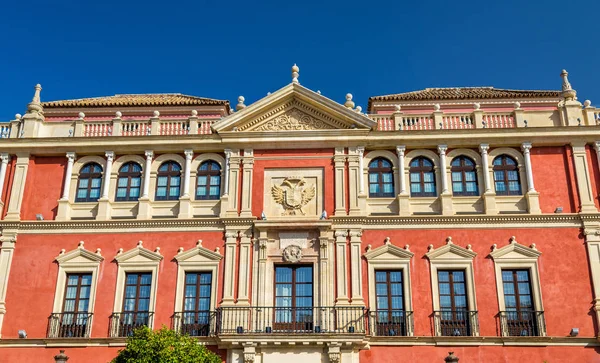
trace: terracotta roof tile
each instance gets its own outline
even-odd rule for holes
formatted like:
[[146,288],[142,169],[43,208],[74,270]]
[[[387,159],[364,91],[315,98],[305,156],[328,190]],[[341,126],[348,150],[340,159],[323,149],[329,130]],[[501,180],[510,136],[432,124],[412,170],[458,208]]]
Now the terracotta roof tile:
[[550,98],[557,99],[561,97],[561,91],[547,90],[517,90],[499,89],[492,87],[455,87],[451,88],[427,88],[423,90],[394,94],[369,97],[369,110],[373,101],[409,101],[460,100],[471,99],[475,100],[480,99],[521,99],[544,98]]
[[84,107],[114,107],[159,106],[182,106],[205,105],[229,105],[229,101],[225,100],[221,100],[185,95],[177,93],[169,94],[120,94],[112,96],[89,98],[65,100],[42,102],[43,108],[61,108]]

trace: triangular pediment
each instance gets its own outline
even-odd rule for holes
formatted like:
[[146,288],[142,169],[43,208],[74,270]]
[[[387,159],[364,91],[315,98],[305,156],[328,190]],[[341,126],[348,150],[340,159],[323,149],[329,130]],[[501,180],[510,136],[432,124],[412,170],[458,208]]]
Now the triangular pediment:
[[124,252],[120,251],[114,259],[119,263],[137,263],[158,262],[162,260],[163,256],[158,252],[154,252],[148,249],[144,248],[140,241],[136,247],[128,251]]
[[217,133],[230,132],[275,132],[298,131],[349,130],[369,130],[376,126],[376,122],[372,120],[365,115],[342,105],[320,94],[298,84],[292,83],[231,115],[224,118],[214,124],[213,128]]
[[401,259],[408,259],[412,258],[415,254],[408,250],[395,246],[390,243],[383,244],[385,245],[372,249],[365,253],[364,256],[368,261],[391,261]]
[[64,252],[64,250],[57,256],[55,260],[61,265],[70,264],[74,265],[85,264],[97,264],[101,262],[104,258],[99,253],[94,253],[84,249],[81,244],[80,247],[77,248],[68,252]]
[[426,255],[429,260],[446,260],[469,259],[473,259],[477,254],[470,249],[461,247],[456,245],[452,243],[448,243],[442,247],[435,249],[433,249],[429,252]]
[[525,246],[518,243],[515,240],[508,245],[499,249],[494,248],[490,255],[493,259],[519,259],[530,258],[537,259],[541,254],[541,252],[534,248]]
[[207,263],[217,263],[221,260],[223,256],[216,252],[211,251],[203,247],[200,244],[195,247],[187,251],[181,250],[174,258],[180,263],[192,263],[196,264]]

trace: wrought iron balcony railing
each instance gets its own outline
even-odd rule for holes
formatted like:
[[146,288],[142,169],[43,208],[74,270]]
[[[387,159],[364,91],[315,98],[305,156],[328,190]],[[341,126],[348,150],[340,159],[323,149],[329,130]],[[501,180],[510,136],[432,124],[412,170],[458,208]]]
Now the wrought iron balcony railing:
[[371,335],[378,336],[412,336],[414,331],[413,312],[411,311],[393,309],[391,310],[371,310],[369,313],[369,320]]
[[152,321],[154,316],[154,312],[142,311],[138,311],[134,312],[116,312],[111,315],[110,319],[110,337],[127,337],[133,335],[134,330],[142,326],[152,326]]
[[255,334],[366,334],[368,325],[366,308],[360,307],[222,307],[217,310],[217,334],[221,335],[250,333]]
[[86,312],[67,312],[63,313],[52,313],[50,317],[49,316],[48,338],[85,338],[90,336],[90,331],[92,324],[92,320],[93,314]]
[[193,336],[212,336],[216,334],[217,320],[217,312],[213,311],[202,311],[198,312],[176,312],[173,317],[173,324],[174,330],[186,335]]
[[523,310],[518,311],[502,311],[499,313],[501,332],[501,336],[545,336],[546,334],[544,313],[543,311]]
[[434,311],[434,318],[435,336],[477,336],[479,331],[478,315],[478,311],[458,310],[443,310],[439,311]]

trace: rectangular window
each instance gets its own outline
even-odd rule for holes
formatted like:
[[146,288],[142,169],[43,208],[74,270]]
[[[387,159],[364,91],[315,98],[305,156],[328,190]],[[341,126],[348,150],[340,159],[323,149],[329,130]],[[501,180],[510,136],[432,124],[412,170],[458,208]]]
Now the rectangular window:
[[275,266],[275,294],[274,329],[286,331],[312,331],[314,323],[313,318],[313,266]]
[[183,309],[182,333],[192,336],[207,336],[210,334],[211,318],[210,305],[212,276],[212,272],[189,272],[185,274]]
[[518,270],[508,269],[502,271],[503,290],[505,303],[505,316],[508,332],[510,336],[538,336],[538,315],[533,304],[533,299],[531,291],[531,287],[530,274],[529,270]]
[[65,287],[65,291],[62,314],[52,314],[57,316],[52,316],[53,322],[59,322],[57,337],[86,337],[88,329],[88,322],[90,315],[88,311],[89,307],[91,289],[92,273],[88,274],[67,274],[67,282]]
[[438,280],[440,311],[436,312],[441,336],[471,336],[470,317],[470,312],[468,311],[466,286],[464,270],[438,270]]
[[134,329],[144,325],[148,326],[150,318],[154,313],[149,311],[149,307],[152,281],[152,273],[127,273],[126,277],[122,311],[120,314],[119,336],[128,336],[132,334]]
[[376,294],[376,310],[375,314],[376,336],[406,336],[406,315],[404,303],[402,270],[389,271],[375,270]]

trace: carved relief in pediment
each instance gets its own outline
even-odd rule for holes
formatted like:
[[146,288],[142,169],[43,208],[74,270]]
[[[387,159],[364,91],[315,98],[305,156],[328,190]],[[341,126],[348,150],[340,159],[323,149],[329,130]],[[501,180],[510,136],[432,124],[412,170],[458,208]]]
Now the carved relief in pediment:
[[296,108],[292,108],[284,113],[266,122],[253,130],[256,131],[278,131],[313,130],[334,129],[334,127]]

